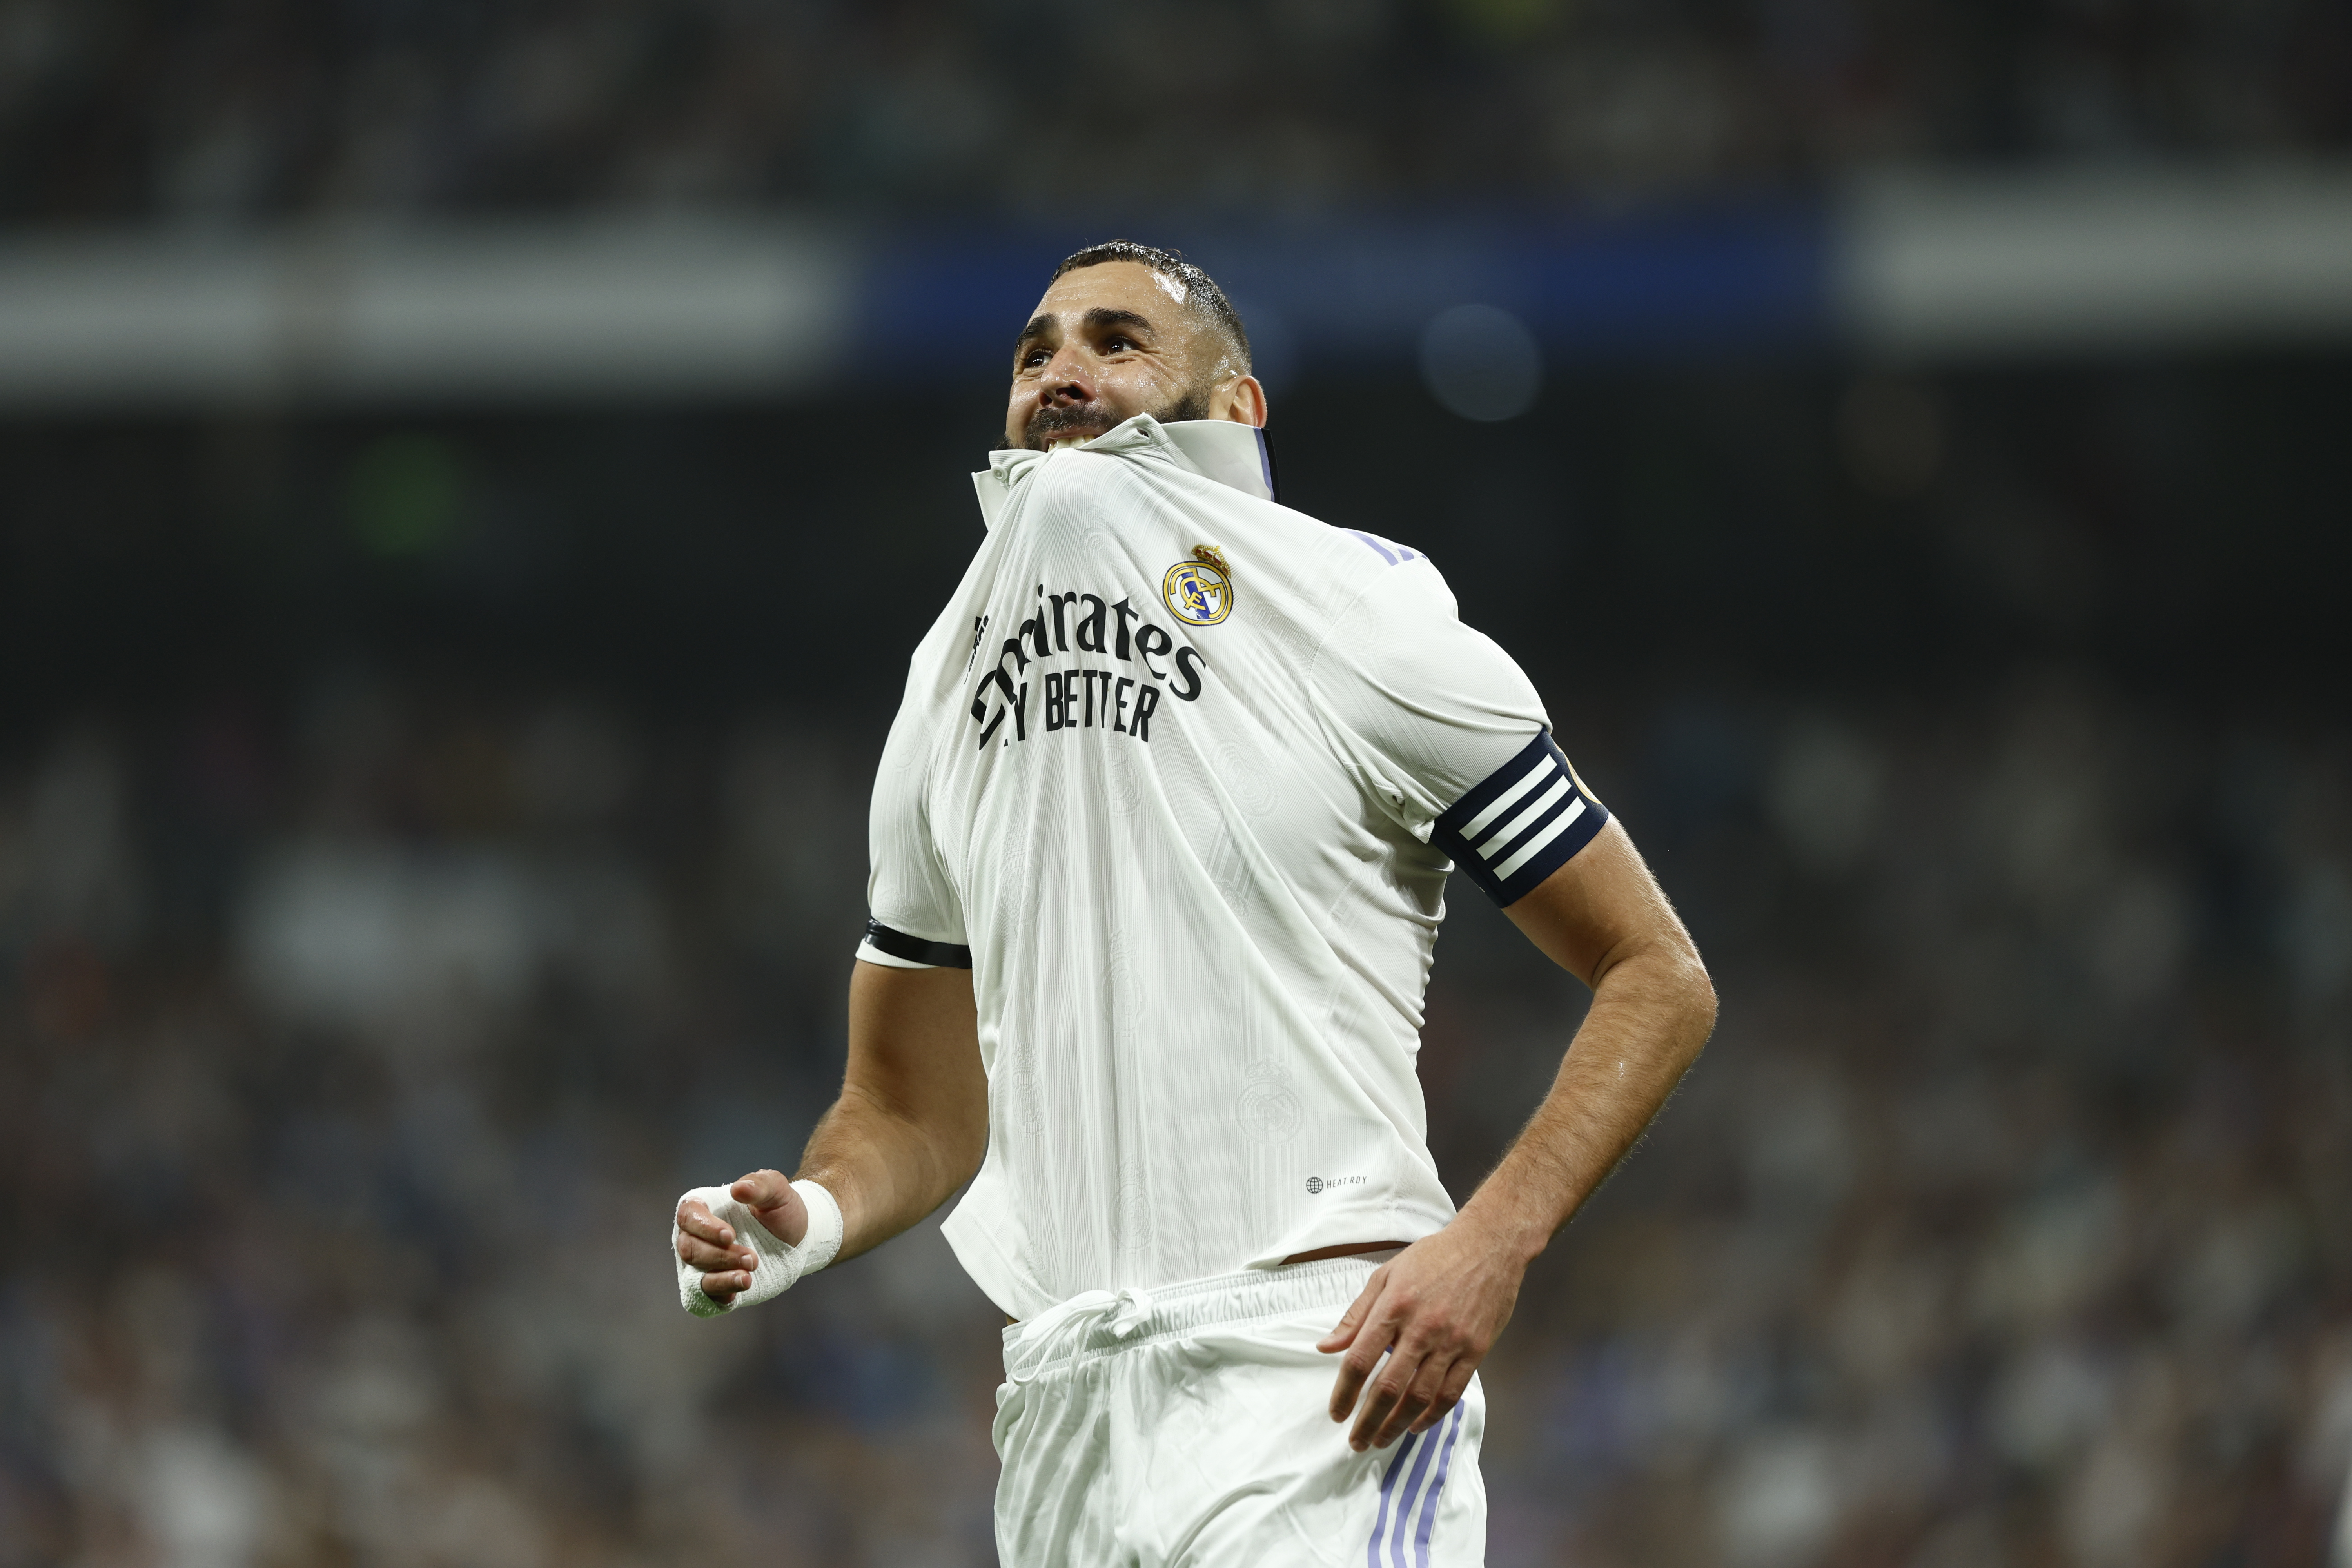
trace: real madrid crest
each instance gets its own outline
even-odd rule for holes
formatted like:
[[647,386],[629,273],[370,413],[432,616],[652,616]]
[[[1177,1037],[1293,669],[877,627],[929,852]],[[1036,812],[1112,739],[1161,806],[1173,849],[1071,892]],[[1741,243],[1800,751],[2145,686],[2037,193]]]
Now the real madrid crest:
[[1234,595],[1231,570],[1219,551],[1213,545],[1202,545],[1195,549],[1193,559],[1172,565],[1162,580],[1163,601],[1180,620],[1193,626],[1211,626],[1223,621],[1233,609]]

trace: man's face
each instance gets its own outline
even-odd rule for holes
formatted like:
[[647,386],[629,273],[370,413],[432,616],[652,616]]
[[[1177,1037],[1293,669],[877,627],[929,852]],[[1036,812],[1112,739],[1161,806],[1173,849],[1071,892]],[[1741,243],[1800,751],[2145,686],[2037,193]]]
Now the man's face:
[[1255,425],[1264,424],[1264,392],[1230,360],[1219,333],[1205,328],[1183,297],[1183,285],[1140,263],[1118,261],[1077,268],[1055,280],[1016,342],[1005,433],[1006,446],[1046,449],[1059,443],[1089,439],[1141,413],[1163,419],[1230,418]]

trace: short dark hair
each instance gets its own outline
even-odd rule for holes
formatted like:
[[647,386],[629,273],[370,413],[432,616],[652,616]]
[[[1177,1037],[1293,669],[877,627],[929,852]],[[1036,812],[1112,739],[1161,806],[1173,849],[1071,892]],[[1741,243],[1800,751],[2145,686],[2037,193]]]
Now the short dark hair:
[[1070,271],[1100,264],[1123,261],[1139,263],[1183,285],[1186,304],[1205,315],[1237,357],[1242,374],[1251,372],[1251,351],[1245,326],[1223,289],[1201,267],[1184,258],[1181,252],[1118,237],[1087,247],[1067,257],[1055,268],[1048,285]]

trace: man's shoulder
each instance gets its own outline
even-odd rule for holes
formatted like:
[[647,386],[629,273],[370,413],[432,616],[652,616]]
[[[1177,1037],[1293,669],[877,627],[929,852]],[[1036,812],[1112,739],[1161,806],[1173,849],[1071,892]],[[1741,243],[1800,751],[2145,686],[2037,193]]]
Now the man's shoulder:
[[1441,570],[1423,550],[1360,527],[1323,521],[1293,512],[1316,531],[1314,570],[1321,580],[1336,617],[1359,616],[1454,618],[1455,601]]

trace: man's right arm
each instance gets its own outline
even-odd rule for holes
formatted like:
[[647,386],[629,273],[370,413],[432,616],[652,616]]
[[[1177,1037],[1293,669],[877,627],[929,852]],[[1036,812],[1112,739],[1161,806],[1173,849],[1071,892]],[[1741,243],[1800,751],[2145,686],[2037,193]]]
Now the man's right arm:
[[[978,1171],[988,1138],[987,1081],[979,1055],[971,972],[957,968],[899,969],[860,961],[855,964],[849,996],[848,1058],[841,1096],[820,1121],[805,1150],[798,1177],[824,1185],[842,1209],[844,1232],[839,1258],[863,1252],[918,1223]],[[704,1292],[722,1303],[749,1287],[755,1257],[700,1201],[688,1200],[677,1212],[680,1258],[703,1271]],[[797,1247],[808,1226],[805,1206],[782,1173],[769,1169],[740,1178],[731,1190],[771,1234]]]

